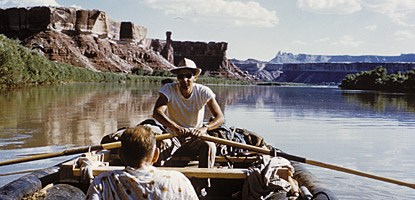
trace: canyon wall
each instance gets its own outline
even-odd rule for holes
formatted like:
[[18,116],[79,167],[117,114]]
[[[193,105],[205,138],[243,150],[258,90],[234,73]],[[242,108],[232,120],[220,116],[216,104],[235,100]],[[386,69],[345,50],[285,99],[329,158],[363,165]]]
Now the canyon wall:
[[388,63],[409,62],[415,62],[415,54],[403,54],[395,56],[368,55],[323,55],[301,54],[296,54],[284,52],[278,52],[274,58],[268,62],[273,63],[280,63],[278,64],[287,63],[355,63],[359,62],[368,63]]
[[248,73],[241,70],[235,65],[227,59],[226,54],[228,44],[225,42],[204,42],[182,41],[175,41],[171,39],[172,33],[168,31],[166,34],[166,40],[152,39],[148,42],[150,46],[153,50],[158,52],[162,55],[172,63],[177,66],[179,61],[183,58],[188,58],[192,60],[196,63],[198,67],[202,69],[202,74],[208,76],[214,76],[234,78],[242,79],[247,80],[253,80],[253,76]]
[[257,80],[275,82],[290,82],[316,84],[322,84],[339,85],[346,75],[359,73],[359,72],[372,70],[379,66],[385,67],[389,73],[406,72],[415,69],[415,63],[398,62],[394,63],[391,62],[387,63],[377,62],[370,63],[366,62],[346,63],[289,63],[279,64],[250,60],[244,61],[232,60],[241,70],[254,76]]
[[0,33],[12,38],[17,38],[21,40],[22,44],[43,54],[53,61],[71,64],[77,66],[88,68],[95,71],[104,71],[130,73],[133,69],[138,68],[150,73],[156,70],[170,70],[181,58],[186,57],[194,60],[203,70],[203,74],[245,79],[250,77],[226,59],[227,42],[186,42],[158,39],[147,38],[147,28],[130,22],[120,22],[110,19],[105,12],[98,10],[82,10],[73,8],[55,7],[32,7],[30,8],[16,8],[0,9]]
[[56,7],[32,7],[30,8],[16,8],[0,9],[0,32],[9,37],[24,39],[42,31],[57,31],[65,33],[69,35],[77,35],[81,34],[86,35],[93,35],[102,38],[108,38],[118,40],[132,40],[138,42],[142,42],[146,37],[147,29],[142,26],[136,25],[130,22],[119,22],[111,20],[106,14],[105,12],[98,10],[78,10],[74,8]]
[[145,27],[126,22],[119,22],[111,20],[104,11],[94,10],[80,10],[73,8],[51,7],[34,7],[30,8],[18,8],[0,9],[0,32],[10,38],[17,38],[21,40],[23,45],[38,51],[54,61],[71,64],[77,66],[88,68],[95,71],[123,72],[127,73],[136,67],[150,72],[155,69],[166,70],[173,67],[159,55],[143,47],[147,32]]

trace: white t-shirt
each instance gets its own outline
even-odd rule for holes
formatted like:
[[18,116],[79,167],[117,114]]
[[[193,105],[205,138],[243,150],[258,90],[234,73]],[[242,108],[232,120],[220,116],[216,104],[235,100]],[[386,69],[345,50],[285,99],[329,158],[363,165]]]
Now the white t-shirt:
[[167,106],[167,115],[176,123],[181,126],[188,128],[197,128],[203,126],[203,120],[204,116],[205,106],[210,99],[215,98],[215,95],[212,90],[208,87],[200,84],[194,83],[193,91],[189,98],[184,98],[180,91],[180,86],[178,82],[175,82],[164,85],[159,92],[165,95],[168,101]]
[[188,200],[198,199],[197,195],[189,180],[182,173],[175,171],[159,170],[152,166],[145,166],[138,169],[128,168],[128,167],[124,170],[118,170],[102,173],[99,176],[95,177],[88,190],[87,195],[88,200],[122,200],[126,199],[130,200],[145,199],[154,200],[181,199]]

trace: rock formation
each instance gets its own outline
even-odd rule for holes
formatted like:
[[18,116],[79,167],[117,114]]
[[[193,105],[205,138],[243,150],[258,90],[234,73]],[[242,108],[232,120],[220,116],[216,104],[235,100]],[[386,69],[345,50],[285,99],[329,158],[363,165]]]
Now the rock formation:
[[359,72],[372,70],[379,66],[385,67],[388,73],[406,72],[415,69],[415,63],[365,63],[357,62],[355,63],[290,63],[284,64],[280,70],[284,72],[274,81],[285,82],[295,82],[304,83],[319,84],[323,83],[328,84],[334,84],[339,85],[346,75],[359,73]]
[[353,63],[357,62],[374,63],[386,63],[409,62],[415,62],[415,54],[402,54],[398,56],[389,56],[367,55],[352,56],[348,55],[321,55],[299,54],[295,55],[295,54],[283,52],[278,52],[276,56],[269,63],[276,63],[280,64],[287,63]]
[[172,46],[172,42],[171,37],[172,33],[169,31],[167,31],[166,34],[166,43],[161,52],[160,52],[163,57],[168,61],[173,64],[174,64],[174,48]]
[[258,80],[276,82],[290,82],[316,84],[322,84],[339,85],[346,75],[351,74],[359,73],[359,72],[372,70],[379,66],[385,67],[389,73],[406,72],[415,69],[415,63],[382,63],[380,62],[374,63],[361,62],[351,63],[290,63],[276,64],[267,62],[263,62],[255,60],[240,61],[238,60],[232,60],[239,68],[255,76]]
[[56,61],[88,68],[96,71],[129,72],[134,68],[140,68],[150,72],[155,69],[160,70],[166,70],[173,67],[155,52],[148,49],[144,46],[146,38],[147,28],[128,22],[117,22],[109,19],[105,12],[97,10],[77,10],[74,8],[50,7],[35,7],[31,8],[13,8],[0,10],[1,21],[0,22],[0,32],[9,37],[19,38],[25,46],[33,49],[37,49],[50,59]]
[[0,32],[8,37],[21,39],[23,45],[39,51],[52,60],[88,68],[97,71],[105,71],[129,73],[135,68],[139,68],[151,73],[154,70],[167,70],[172,68],[174,63],[185,57],[192,59],[204,70],[204,74],[212,74],[238,78],[250,78],[247,74],[242,73],[238,68],[230,63],[226,57],[227,43],[180,42],[171,40],[171,32],[166,33],[167,40],[151,39],[147,38],[147,28],[135,24],[131,22],[118,22],[110,19],[105,12],[97,10],[79,10],[74,8],[52,7],[34,7],[30,8],[18,8],[0,9]]
[[[172,33],[167,31],[166,36],[166,40],[162,40],[156,39],[151,41],[151,48],[156,51],[162,51],[160,52],[167,60],[172,60],[176,66],[183,57],[188,58],[194,61],[202,70],[202,74],[209,76],[215,76],[253,80],[253,76],[241,70],[235,65],[227,59],[226,55],[227,47],[227,43],[223,42],[208,42],[176,41],[172,40],[171,37]],[[173,59],[171,57],[169,56],[173,56]],[[168,56],[171,58],[166,57]]]

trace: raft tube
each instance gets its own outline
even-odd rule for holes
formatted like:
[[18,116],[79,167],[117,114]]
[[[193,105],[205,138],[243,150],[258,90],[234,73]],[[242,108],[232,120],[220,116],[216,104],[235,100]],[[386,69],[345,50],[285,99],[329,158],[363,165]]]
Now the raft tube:
[[292,166],[295,168],[294,179],[298,181],[299,186],[304,186],[309,190],[313,197],[311,198],[314,200],[336,200],[338,199],[331,190],[327,189],[327,186],[322,183],[319,179],[308,170],[306,168],[302,163],[291,161]]

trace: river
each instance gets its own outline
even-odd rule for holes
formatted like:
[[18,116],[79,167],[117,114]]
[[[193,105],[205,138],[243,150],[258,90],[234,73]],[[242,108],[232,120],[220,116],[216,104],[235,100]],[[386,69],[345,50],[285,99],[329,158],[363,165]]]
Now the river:
[[[415,183],[415,94],[395,94],[366,91],[343,91],[335,87],[228,86],[222,85],[210,85],[226,117],[226,125],[249,129],[264,136],[267,142],[291,154],[313,160],[341,166],[406,182]],[[55,152],[75,147],[99,143],[101,137],[122,127],[135,125],[151,116],[153,106],[157,98],[160,85],[154,84],[69,84],[32,87],[13,91],[3,91],[0,95],[0,159],[5,160],[47,152]],[[307,165],[308,169],[325,183],[341,199],[414,199],[415,190],[409,188],[315,166]],[[69,156],[0,167],[0,186],[23,175],[24,172],[51,166],[70,158]]]

